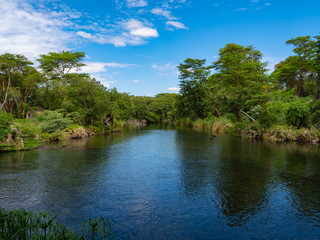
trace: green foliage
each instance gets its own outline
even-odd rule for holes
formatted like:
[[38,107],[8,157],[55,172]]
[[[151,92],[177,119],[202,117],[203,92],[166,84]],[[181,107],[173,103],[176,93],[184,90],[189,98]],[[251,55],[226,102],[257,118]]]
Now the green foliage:
[[111,229],[113,224],[106,218],[99,217],[95,219],[91,218],[83,224],[79,232],[74,231],[57,222],[55,216],[48,212],[31,212],[24,210],[16,210],[10,211],[0,208],[0,239],[13,240],[47,240],[51,239],[70,240],[87,240],[115,238]]
[[44,132],[52,133],[58,130],[62,130],[64,129],[73,123],[71,119],[65,118],[63,117],[63,113],[61,113],[57,111],[52,111],[46,110],[39,118],[39,119],[41,122],[41,127]]
[[304,127],[309,127],[310,121],[309,117],[310,115],[310,109],[307,103],[306,103],[302,101],[297,101],[290,103],[286,112],[286,123],[289,125],[291,125],[299,128]]
[[13,119],[12,115],[10,114],[5,113],[4,111],[0,110],[0,142],[3,141],[5,141],[9,132],[10,132],[10,124],[12,123]]
[[33,138],[37,137],[37,135],[41,134],[42,130],[38,121],[30,119],[17,119],[14,121],[13,128],[19,128],[21,132],[21,137],[26,138]]

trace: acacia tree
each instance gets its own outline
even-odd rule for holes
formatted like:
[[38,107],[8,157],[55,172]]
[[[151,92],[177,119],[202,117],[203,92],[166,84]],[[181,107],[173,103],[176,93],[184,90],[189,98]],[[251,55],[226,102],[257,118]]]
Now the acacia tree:
[[294,47],[293,51],[296,55],[288,57],[285,61],[283,61],[276,65],[273,75],[276,79],[288,89],[292,88],[296,88],[296,93],[298,97],[309,94],[306,88],[306,83],[310,84],[309,91],[314,92],[315,87],[314,81],[316,69],[315,61],[316,51],[315,52],[316,45],[316,41],[309,36],[304,36],[291,39],[286,42],[287,45],[293,45]]
[[243,46],[233,43],[231,43],[220,49],[218,61],[213,63],[213,67],[217,72],[210,77],[210,83],[216,90],[220,104],[221,105],[225,105],[229,107],[229,111],[237,115],[246,108],[248,109],[252,104],[257,104],[263,107],[268,112],[267,105],[266,107],[267,98],[263,93],[263,89],[266,89],[267,84],[266,83],[266,63],[261,62],[262,55],[260,51],[255,50],[253,46]]
[[49,52],[48,54],[40,55],[40,58],[38,60],[40,63],[39,67],[50,77],[53,78],[59,78],[61,81],[62,86],[66,86],[68,82],[68,74],[70,74],[72,70],[77,70],[81,67],[85,65],[81,62],[85,56],[85,52],[78,52],[63,51],[59,52]]
[[180,74],[180,101],[180,105],[184,105],[183,109],[189,109],[193,111],[198,117],[205,117],[201,115],[205,112],[205,108],[209,108],[209,111],[214,113],[215,112],[220,117],[220,112],[217,106],[212,92],[208,84],[208,78],[211,72],[212,66],[205,66],[206,60],[194,59],[189,58],[182,62],[178,67]]
[[47,105],[51,108],[61,108],[63,103],[66,102],[67,96],[67,88],[70,83],[71,78],[78,78],[74,72],[78,70],[81,67],[85,65],[81,62],[85,56],[85,53],[79,52],[62,51],[60,52],[49,52],[48,54],[40,55],[40,58],[38,60],[40,64],[39,66],[42,70],[45,75],[50,79],[46,87],[46,91]]
[[[18,55],[7,53],[0,55],[0,78],[2,82],[2,87],[0,93],[0,100],[1,98],[0,106],[0,110],[3,109],[11,113],[13,110],[14,102],[18,108],[22,101],[26,104],[27,98],[30,92],[30,89],[35,86],[27,83],[30,79],[33,83],[35,80],[34,75],[35,69],[30,66],[34,63],[29,61],[26,57],[22,55]],[[24,96],[21,101],[21,96]],[[24,94],[22,92],[24,88]],[[33,71],[33,73],[30,72]]]

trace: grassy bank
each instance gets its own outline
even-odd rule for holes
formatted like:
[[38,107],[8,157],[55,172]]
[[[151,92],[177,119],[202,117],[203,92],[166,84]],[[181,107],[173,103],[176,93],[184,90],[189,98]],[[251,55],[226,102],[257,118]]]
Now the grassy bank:
[[107,219],[100,217],[93,219],[91,218],[82,224],[79,230],[75,231],[57,222],[55,216],[48,212],[32,212],[24,210],[14,210],[10,211],[0,208],[0,240],[45,240],[49,239],[62,240],[83,240],[106,239],[115,238],[112,232],[112,223]]
[[259,139],[263,139],[268,141],[279,142],[296,142],[303,143],[320,144],[320,131],[314,127],[310,128],[298,128],[293,126],[279,125],[275,125],[265,128],[258,123],[254,122],[233,122],[229,119],[225,117],[219,117],[221,118],[199,119],[192,121],[187,118],[175,122],[175,126],[183,126],[202,130],[209,131],[213,134],[225,133],[234,136],[239,136],[244,138]]
[[112,132],[117,132],[121,131],[125,128],[135,128],[145,126],[146,122],[142,120],[132,120],[126,121],[113,119],[113,123],[106,127],[102,121],[92,125],[84,126],[79,123],[71,116],[65,116],[63,112],[55,111],[44,111],[36,113],[32,119],[15,119],[9,114],[0,111],[0,152],[9,151],[16,151],[33,149],[51,142],[54,142],[64,140],[77,139],[84,138],[96,135],[103,135]]

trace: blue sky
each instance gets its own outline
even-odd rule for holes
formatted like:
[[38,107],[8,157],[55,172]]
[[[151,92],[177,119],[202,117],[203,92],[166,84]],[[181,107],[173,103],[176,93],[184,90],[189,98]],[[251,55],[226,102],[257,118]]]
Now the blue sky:
[[0,0],[0,53],[10,52],[23,54],[34,60],[40,55],[48,52],[61,50],[82,51],[88,55],[84,62],[88,65],[81,70],[89,73],[109,88],[116,87],[119,91],[137,95],[153,96],[158,93],[167,92],[178,92],[179,78],[176,66],[188,57],[201,59],[205,58],[209,64],[216,60],[220,48],[231,42],[243,45],[253,45],[263,53],[264,61],[269,62],[269,68],[273,68],[275,64],[292,54],[290,46],[286,46],[285,41],[295,37],[309,35],[314,36],[320,34],[320,1],[312,0],[297,1],[273,0],[117,0],[45,0]]

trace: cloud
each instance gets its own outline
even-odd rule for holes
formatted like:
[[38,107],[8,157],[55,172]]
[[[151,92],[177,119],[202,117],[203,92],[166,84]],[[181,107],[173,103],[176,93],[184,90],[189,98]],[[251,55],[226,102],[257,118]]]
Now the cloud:
[[173,30],[172,27],[176,29],[188,29],[183,23],[176,21],[167,21],[166,23],[168,31],[169,30]]
[[36,58],[41,54],[51,51],[55,51],[63,49],[68,49],[68,44],[74,40],[75,35],[71,32],[66,30],[73,26],[71,19],[79,17],[76,12],[61,11],[59,12],[43,8],[35,8],[25,0],[14,0],[10,1],[4,0],[0,0],[0,51],[2,53],[7,52],[23,54],[32,59]]
[[179,92],[180,90],[180,88],[178,87],[169,87],[167,90],[175,92]]
[[145,27],[143,28],[135,29],[131,31],[130,32],[131,35],[147,38],[154,37],[158,37],[159,35],[156,29],[148,28],[149,27]]
[[84,38],[91,39],[93,38],[92,34],[82,31],[78,31],[77,34],[82,37]]
[[110,74],[104,73],[94,73],[96,74],[91,74],[91,77],[98,81],[103,85],[106,87],[110,87],[110,86],[118,81],[114,80],[113,81],[113,76],[115,73]]
[[146,39],[160,37],[156,29],[151,27],[152,25],[147,22],[144,23],[136,19],[129,19],[127,20],[122,20],[117,23],[113,26],[113,31],[105,33],[107,34],[98,33],[94,35],[90,33],[82,31],[78,31],[77,34],[83,38],[102,44],[112,44],[117,47],[123,47],[128,45],[138,45],[146,43]]
[[114,68],[123,68],[132,67],[136,67],[139,65],[131,64],[126,64],[111,62],[112,63],[96,62],[85,62],[86,65],[80,68],[79,72],[84,73],[100,73],[105,72],[107,71],[107,67]]
[[170,11],[159,8],[155,8],[150,11],[153,13],[153,14],[162,16],[168,18],[170,20],[174,20],[178,18],[174,17]]
[[144,25],[141,21],[134,19],[130,19],[130,20],[124,23],[125,28],[129,31],[129,34],[135,36],[143,38],[158,37],[159,35],[156,29],[144,26]]
[[167,64],[163,65],[152,64],[151,67],[152,68],[158,71],[159,76],[170,76],[177,77],[179,75],[179,71],[177,70],[177,66],[173,64],[171,63],[173,62],[168,62]]
[[127,0],[127,6],[130,7],[144,7],[148,5],[148,2],[145,0]]
[[141,81],[139,80],[134,80],[131,82],[135,83],[139,83]]

